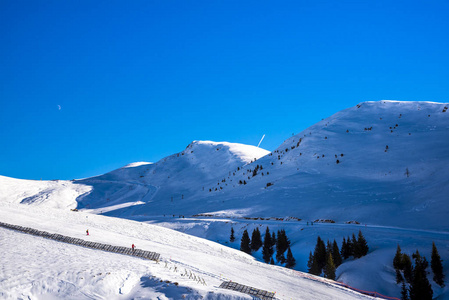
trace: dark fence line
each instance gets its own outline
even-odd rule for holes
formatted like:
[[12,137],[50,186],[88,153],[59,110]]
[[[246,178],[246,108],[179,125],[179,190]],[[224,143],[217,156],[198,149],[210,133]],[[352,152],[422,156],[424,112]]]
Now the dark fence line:
[[274,299],[275,293],[262,290],[251,287],[236,283],[236,282],[229,281],[227,282],[222,282],[220,286],[220,288],[222,288],[237,291],[243,293],[259,298],[263,300],[269,300]]
[[131,249],[130,247],[126,247],[116,246],[105,244],[87,241],[80,239],[62,235],[58,234],[52,234],[44,231],[40,231],[32,228],[9,224],[0,222],[0,226],[5,228],[14,230],[29,234],[46,238],[58,241],[72,244],[90,248],[99,250],[121,254],[128,255],[151,260],[159,261],[161,255],[158,253],[136,249]]

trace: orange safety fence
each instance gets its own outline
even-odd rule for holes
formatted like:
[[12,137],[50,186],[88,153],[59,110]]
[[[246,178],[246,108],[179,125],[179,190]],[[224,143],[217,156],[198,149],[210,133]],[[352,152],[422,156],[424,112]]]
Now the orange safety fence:
[[383,295],[377,292],[367,291],[355,288],[341,282],[335,281],[317,276],[311,275],[293,270],[291,271],[295,273],[295,274],[304,278],[307,278],[311,280],[318,281],[325,283],[330,284],[341,286],[355,291],[366,295],[378,298],[389,300],[400,300],[399,298],[395,297],[391,297]]

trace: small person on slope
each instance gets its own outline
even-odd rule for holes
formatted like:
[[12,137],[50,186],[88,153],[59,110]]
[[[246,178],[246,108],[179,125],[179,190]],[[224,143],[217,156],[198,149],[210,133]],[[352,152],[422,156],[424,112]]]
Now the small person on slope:
[[89,230],[87,228],[86,233],[88,237],[89,235]]

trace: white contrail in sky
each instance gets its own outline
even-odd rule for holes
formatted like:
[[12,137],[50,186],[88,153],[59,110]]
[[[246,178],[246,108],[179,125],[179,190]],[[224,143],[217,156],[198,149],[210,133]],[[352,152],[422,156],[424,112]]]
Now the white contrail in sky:
[[259,147],[261,143],[265,136],[265,134],[264,134],[261,139],[260,142],[259,142],[257,147]]

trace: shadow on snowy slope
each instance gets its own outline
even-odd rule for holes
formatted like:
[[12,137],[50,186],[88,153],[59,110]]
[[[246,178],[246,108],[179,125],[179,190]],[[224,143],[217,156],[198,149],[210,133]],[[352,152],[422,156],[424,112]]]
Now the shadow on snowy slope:
[[149,277],[142,277],[140,283],[141,287],[154,289],[157,292],[163,294],[166,298],[171,299],[184,299],[195,300],[199,299],[220,300],[238,300],[259,299],[248,296],[248,297],[244,295],[240,296],[229,295],[211,292],[209,292],[205,295],[201,295],[196,291],[192,289],[187,287],[179,286],[177,282],[163,281],[155,278]]

